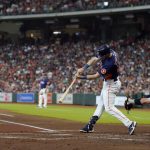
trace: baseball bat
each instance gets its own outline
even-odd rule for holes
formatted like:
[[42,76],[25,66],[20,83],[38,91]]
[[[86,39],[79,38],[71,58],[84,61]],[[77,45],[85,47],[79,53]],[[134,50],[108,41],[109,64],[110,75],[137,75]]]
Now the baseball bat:
[[75,77],[67,89],[63,94],[58,102],[61,103],[62,103],[64,99],[73,85],[75,83],[76,79]]

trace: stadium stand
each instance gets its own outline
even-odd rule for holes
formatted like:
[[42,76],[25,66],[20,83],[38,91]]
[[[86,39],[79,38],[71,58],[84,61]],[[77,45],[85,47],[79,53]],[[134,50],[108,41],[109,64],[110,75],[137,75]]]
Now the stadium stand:
[[150,1],[148,0],[105,0],[107,1],[101,0],[54,0],[56,1],[50,0],[24,0],[26,1],[18,0],[0,0],[0,15],[12,15],[31,14],[52,13],[57,12],[75,11],[88,10],[102,9],[111,8],[126,7],[130,7],[137,6],[146,5],[150,4]]
[[[72,79],[72,75],[75,74],[76,69],[86,62],[85,58],[86,59],[94,54],[94,48],[97,43],[82,40],[76,43],[72,41],[73,42],[66,42],[62,44],[56,40],[55,43],[33,44],[25,44],[23,45],[14,43],[10,44],[0,45],[0,60],[1,68],[0,77],[3,81],[7,81],[11,88],[9,88],[15,92],[23,92],[38,91],[38,86],[40,77],[43,72],[48,74],[49,78],[51,81],[50,90],[54,92],[63,92],[68,86]],[[145,38],[138,40],[126,40],[110,41],[110,45],[115,48],[118,52],[120,56],[121,73],[122,87],[122,94],[126,88],[130,89],[130,92],[141,92],[146,93],[149,88],[149,80],[148,76],[149,68],[149,61],[144,60],[150,60],[148,53],[150,50],[150,39]],[[74,93],[87,93],[96,92],[100,91],[101,86],[101,81],[98,80],[97,82],[93,81],[79,81],[76,85],[73,90]],[[8,91],[7,87],[3,85],[3,90]],[[98,81],[99,83],[97,87]]]
[[[0,91],[27,92],[38,91],[39,80],[43,72],[47,74],[51,82],[50,89],[51,92],[64,92],[72,80],[72,78],[75,73],[77,68],[81,67],[87,60],[90,56],[94,55],[94,49],[98,43],[94,40],[92,40],[86,36],[77,40],[73,38],[66,38],[60,37],[53,40],[52,33],[48,37],[46,36],[36,41],[27,38],[14,41],[3,37],[8,34],[3,27],[4,31],[0,31]],[[150,52],[150,38],[146,36],[150,33],[149,26],[149,16],[150,12],[147,8],[145,12],[134,14],[133,12],[119,13],[114,15],[110,14],[102,16],[95,14],[95,16],[78,19],[78,26],[83,30],[86,28],[89,33],[96,39],[109,36],[107,40],[109,44],[117,50],[121,59],[120,60],[121,77],[122,83],[121,93],[124,93],[127,88],[132,94],[142,92],[145,94],[149,94],[150,88],[150,81],[149,77],[150,67],[149,65],[150,61],[149,50]],[[32,14],[37,14],[61,12],[67,12],[89,10],[100,10],[105,9],[129,7],[150,5],[150,0],[54,0],[8,0],[0,0],[0,16],[10,16],[10,20],[7,17],[5,23],[5,18],[1,19],[4,28],[7,23],[11,25],[19,23],[21,24],[19,29],[21,33],[25,35],[28,30],[33,30],[37,27],[37,32],[43,28],[47,28],[42,32],[46,33],[48,29],[52,30],[61,28],[71,25],[67,22],[71,22],[72,17],[65,19],[55,17],[43,19],[43,17],[34,19],[32,22],[25,19],[17,21],[16,15],[25,15],[30,16],[32,20]],[[74,86],[72,91],[75,93],[98,93],[102,86],[100,80],[94,81],[78,81],[78,83]],[[122,38],[124,31],[126,30],[132,34],[137,35],[138,31],[142,33],[145,27],[145,35],[139,38],[131,37]],[[47,22],[54,20],[54,24],[47,24]],[[121,26],[123,27],[118,30],[115,29]],[[110,29],[113,26],[115,30]],[[90,20],[91,24],[87,24]],[[74,26],[77,24],[70,24]],[[104,19],[110,19],[108,20],[102,20]],[[11,19],[16,19],[15,21]],[[101,37],[99,35],[101,32]]]

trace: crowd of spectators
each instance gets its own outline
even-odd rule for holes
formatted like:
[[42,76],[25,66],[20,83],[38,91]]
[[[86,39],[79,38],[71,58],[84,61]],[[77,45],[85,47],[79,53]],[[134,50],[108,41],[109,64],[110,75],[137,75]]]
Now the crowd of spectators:
[[149,5],[150,3],[150,1],[148,0],[54,0],[23,0],[0,0],[0,15],[12,15],[31,14],[50,13],[59,12],[76,11],[102,9],[111,8],[126,7],[130,7],[144,5]]
[[[62,44],[58,41],[41,44],[40,43],[36,44],[6,44],[0,46],[0,70],[1,68],[0,77],[0,88],[5,91],[22,92],[34,92],[38,90],[39,81],[43,73],[46,74],[51,82],[50,85],[50,92],[63,92],[69,85],[74,75],[78,68],[82,66],[90,57],[94,55],[94,50],[97,44],[93,42],[81,40],[81,41],[75,43],[69,41]],[[144,92],[145,94],[149,94],[150,88],[150,77],[149,79],[150,71],[150,40],[146,38],[139,40],[135,41],[130,40],[126,40],[110,41],[110,45],[116,49],[119,54],[120,60],[120,68],[122,84],[121,93],[124,93],[127,88],[131,92]],[[72,90],[75,93],[99,93],[102,86],[102,80],[78,80],[74,86]],[[96,70],[91,69],[90,72],[95,72]]]

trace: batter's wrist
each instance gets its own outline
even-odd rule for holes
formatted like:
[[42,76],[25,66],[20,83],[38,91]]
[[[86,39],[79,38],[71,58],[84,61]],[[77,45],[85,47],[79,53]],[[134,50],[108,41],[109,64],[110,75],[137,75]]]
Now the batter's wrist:
[[85,70],[88,68],[89,68],[90,65],[89,64],[85,64],[83,67],[84,71]]
[[87,75],[83,76],[78,77],[81,79],[87,79]]

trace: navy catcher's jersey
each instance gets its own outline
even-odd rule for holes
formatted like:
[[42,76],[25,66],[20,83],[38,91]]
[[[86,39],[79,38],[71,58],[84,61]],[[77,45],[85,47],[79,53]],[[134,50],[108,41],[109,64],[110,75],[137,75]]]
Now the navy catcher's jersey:
[[111,50],[111,52],[112,56],[103,60],[102,59],[102,63],[100,67],[98,73],[99,71],[99,74],[104,78],[102,79],[107,80],[112,79],[117,80],[118,74],[119,76],[119,70],[118,72],[119,68],[117,54],[115,51]]
[[48,79],[42,79],[40,82],[40,89],[46,88],[48,81]]

